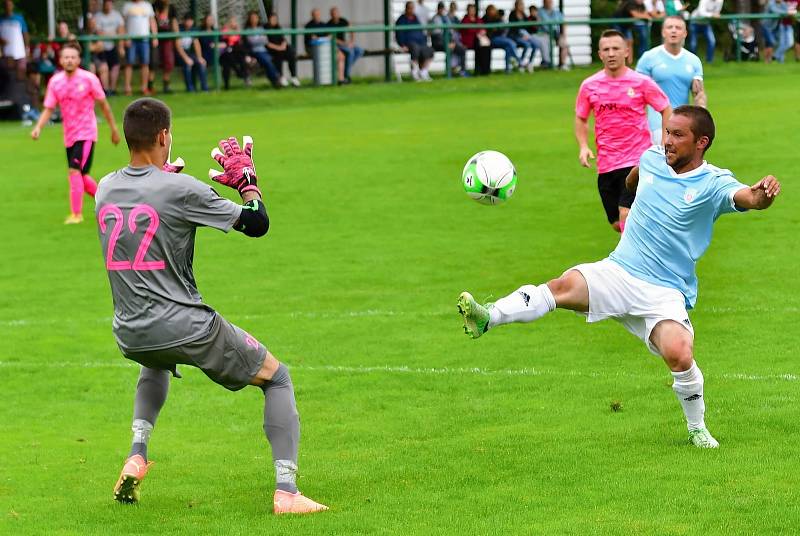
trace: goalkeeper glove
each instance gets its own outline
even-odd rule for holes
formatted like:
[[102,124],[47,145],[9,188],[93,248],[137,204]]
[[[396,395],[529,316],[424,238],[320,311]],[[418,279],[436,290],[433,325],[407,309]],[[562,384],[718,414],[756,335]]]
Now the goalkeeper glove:
[[252,157],[253,139],[249,136],[243,136],[243,150],[234,136],[219,142],[219,146],[222,150],[218,148],[213,149],[211,155],[223,168],[224,172],[212,169],[209,170],[209,177],[215,181],[235,189],[242,195],[248,191],[254,191],[261,195],[260,191],[257,186],[257,178]]

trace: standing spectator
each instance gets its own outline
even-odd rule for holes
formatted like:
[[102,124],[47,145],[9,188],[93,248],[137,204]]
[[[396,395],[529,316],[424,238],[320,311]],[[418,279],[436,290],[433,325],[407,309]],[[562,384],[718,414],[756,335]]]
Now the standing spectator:
[[417,5],[415,6],[414,13],[418,21],[418,24],[427,25],[432,19],[429,8],[425,5],[424,0],[417,0]]
[[[202,56],[206,63],[206,66],[214,65],[214,56],[216,52],[216,39],[212,36],[200,36],[198,39],[201,48]],[[215,31],[214,18],[211,14],[207,14],[202,20],[200,26],[200,30],[207,32]]]
[[[396,40],[401,49],[410,53],[411,61],[412,78],[416,81],[432,81],[428,70],[429,65],[433,57],[433,49],[428,46],[427,36],[423,31],[418,29],[414,30],[396,30]],[[397,20],[395,26],[405,26],[420,25],[415,13],[414,2],[408,0],[405,5],[405,11]]]
[[[196,91],[195,79],[199,79],[200,87],[204,92],[208,92],[206,62],[203,56],[202,49],[198,38],[189,36],[178,38],[176,51],[181,63],[187,92],[192,92]],[[187,12],[184,16],[181,32],[190,32],[194,30],[194,20],[191,12]]]
[[686,20],[689,18],[689,14],[687,10],[688,5],[683,3],[681,0],[664,0],[664,8],[666,16],[679,16]]
[[[279,88],[280,86],[278,73],[266,46],[268,41],[266,35],[262,34],[257,34],[253,35],[245,35],[244,38],[248,54],[255,59],[260,66],[264,69],[266,77],[274,87]],[[258,12],[254,11],[249,11],[247,19],[245,29],[250,30],[256,29],[262,26]]]
[[[534,35],[529,32],[526,28],[521,27],[509,28],[509,37],[518,45],[523,48],[523,57],[522,55],[523,64],[527,64],[528,71],[533,73],[534,65],[534,56],[537,50],[542,54],[543,61],[545,58],[542,47]],[[508,21],[511,23],[523,22],[528,20],[525,10],[524,0],[516,0],[514,8],[509,15]],[[529,52],[529,58],[525,58]]]
[[[338,49],[345,55],[344,74],[344,78],[339,80],[340,83],[351,83],[350,73],[353,66],[364,54],[364,49],[354,44],[355,34],[351,32],[341,32],[334,35]],[[346,28],[350,26],[349,21],[341,16],[338,7],[333,6],[330,11],[331,18],[327,24],[328,27],[342,28]]]
[[[485,30],[480,28],[465,28],[460,31],[461,39],[464,46],[475,51],[475,75],[488,75],[491,71],[491,42],[487,35]],[[462,24],[482,24],[483,20],[477,15],[477,8],[475,4],[469,4],[465,15],[462,20]]]
[[781,19],[776,19],[774,28],[777,34],[777,49],[774,55],[775,60],[783,64],[785,60],[785,54],[794,46],[794,33],[793,26],[795,21],[794,16],[797,11],[797,2],[778,0],[770,0],[770,4],[772,5],[773,13],[788,15]]
[[[613,27],[624,35],[628,45],[629,55],[633,50],[635,32],[637,41],[635,51],[636,60],[649,48],[649,24],[651,17],[647,11],[643,0],[621,0],[613,14],[613,18],[632,18],[637,20],[632,24],[617,24]],[[628,60],[629,64],[633,58],[629,56]]]
[[[165,94],[171,93],[170,86],[171,74],[175,66],[175,41],[171,38],[169,39],[159,38],[158,53],[162,76],[163,90]],[[176,33],[180,31],[175,7],[171,5],[170,0],[156,0],[154,4],[154,11],[158,33]]]
[[451,23],[456,24],[460,23],[460,18],[457,14],[457,4],[455,1],[451,1],[448,8],[448,17]]
[[[449,42],[448,46],[451,52],[451,64],[450,68],[457,74],[464,76],[468,76],[466,69],[466,50],[460,40],[459,33],[451,29],[431,30],[431,40],[432,48],[436,51],[445,51],[444,32],[449,32]],[[437,11],[432,20],[433,24],[447,26],[452,24],[450,17],[446,11],[444,2],[437,3]]]
[[700,18],[704,19],[715,18],[719,18],[723,4],[723,0],[700,0],[698,7],[691,14],[689,50],[693,53],[697,54],[697,38],[698,34],[702,33],[706,42],[706,63],[713,63],[716,41],[711,21],[707,20],[695,22],[694,19]]
[[[296,53],[294,49],[283,34],[274,34],[268,36],[267,46],[270,54],[274,60],[275,66],[278,73],[281,86],[285,87],[289,85],[289,81],[295,87],[300,87],[300,82],[297,76],[297,60]],[[271,30],[281,30],[277,13],[272,12],[269,16],[266,29]],[[283,66],[284,62],[288,63],[289,70],[291,76],[288,82],[283,75]]]
[[157,28],[153,8],[151,4],[143,0],[132,0],[126,2],[123,6],[122,14],[125,20],[127,34],[135,37],[128,42],[127,62],[125,69],[125,95],[132,95],[131,85],[133,68],[135,64],[141,67],[141,86],[143,95],[150,95],[151,91],[148,87],[150,72],[150,45],[157,46],[158,40],[154,37],[157,33]]
[[[118,82],[120,67],[120,54],[122,50],[122,41],[103,41],[102,61],[106,66],[108,72],[105,77],[99,77],[107,95],[115,94]],[[105,36],[116,36],[125,34],[125,22],[120,12],[114,8],[113,0],[103,0],[102,10],[93,15],[98,35]]]
[[[234,71],[236,75],[244,81],[245,86],[250,86],[250,79],[247,70],[245,49],[245,45],[241,35],[235,33],[228,35],[224,35],[220,44],[220,56],[219,60],[222,67],[223,82],[225,91],[229,89],[231,71]],[[233,14],[223,28],[223,32],[235,32],[240,30],[239,21]]]
[[671,112],[668,98],[652,79],[628,68],[625,63],[629,53],[623,34],[616,30],[605,30],[599,41],[599,56],[603,63],[603,70],[585,79],[581,85],[576,102],[575,135],[579,145],[579,161],[585,167],[590,167],[590,160],[595,157],[588,144],[588,117],[593,112],[595,116],[595,136],[597,147],[597,183],[600,196],[609,223],[616,232],[623,232],[628,213],[634,200],[634,194],[626,189],[625,180],[642,155],[652,145],[645,106],[649,105],[662,114],[665,123]]
[[[517,53],[517,46],[515,42],[507,36],[508,30],[505,28],[493,28],[487,30],[487,34],[491,42],[491,47],[505,50],[505,70],[506,74],[510,73],[514,64],[522,68],[527,68],[527,64],[523,64]],[[486,9],[483,19],[483,23],[492,24],[505,22],[495,6],[493,4],[489,4]]]
[[4,0],[4,14],[0,19],[0,45],[2,45],[2,55],[6,61],[8,69],[16,72],[18,80],[25,80],[27,71],[27,61],[29,52],[29,35],[27,25],[23,16],[14,12],[14,4],[12,0]]
[[553,0],[543,0],[543,4],[541,10],[539,10],[539,17],[542,22],[551,23],[544,26],[540,26],[540,31],[545,33],[543,39],[547,41],[547,59],[548,65],[552,60],[552,54],[550,46],[551,41],[559,47],[559,65],[560,69],[565,71],[570,69],[568,61],[569,49],[566,36],[566,25],[563,25],[564,17],[560,10],[553,6]]

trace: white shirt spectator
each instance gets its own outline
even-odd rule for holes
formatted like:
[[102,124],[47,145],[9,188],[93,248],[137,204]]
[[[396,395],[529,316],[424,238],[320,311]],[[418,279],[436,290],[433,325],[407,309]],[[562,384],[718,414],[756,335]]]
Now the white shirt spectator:
[[723,0],[701,0],[698,6],[691,14],[692,17],[710,17],[719,15],[723,6]]
[[665,8],[664,4],[662,0],[644,0],[644,5],[647,12],[652,14],[656,12],[661,13],[665,13]]
[[418,20],[419,20],[419,24],[424,25],[428,24],[431,19],[431,14],[429,9],[422,3],[418,3],[415,5],[415,9],[414,13]]
[[[96,31],[98,35],[109,36],[114,36],[118,35],[118,29],[125,24],[124,20],[119,11],[113,9],[107,14],[101,11],[95,13],[93,17],[96,27]],[[109,50],[113,49],[115,45],[115,41],[105,41],[104,46],[105,50]]]
[[138,0],[140,1],[126,2],[123,7],[122,14],[125,17],[127,34],[135,36],[148,36],[150,33],[150,19],[155,16],[152,5],[144,0]]
[[2,55],[17,60],[21,60],[27,57],[24,38],[23,34],[28,32],[27,26],[24,19],[21,15],[15,13],[10,16],[4,16],[0,17],[0,37],[4,42],[2,49]]

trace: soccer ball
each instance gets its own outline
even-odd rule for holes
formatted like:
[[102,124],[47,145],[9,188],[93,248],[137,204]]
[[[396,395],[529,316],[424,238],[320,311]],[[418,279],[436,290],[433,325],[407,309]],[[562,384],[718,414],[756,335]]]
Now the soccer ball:
[[513,195],[517,184],[517,175],[513,163],[502,153],[490,150],[480,152],[471,157],[464,168],[462,175],[462,184],[468,196],[482,204],[495,205],[505,202]]

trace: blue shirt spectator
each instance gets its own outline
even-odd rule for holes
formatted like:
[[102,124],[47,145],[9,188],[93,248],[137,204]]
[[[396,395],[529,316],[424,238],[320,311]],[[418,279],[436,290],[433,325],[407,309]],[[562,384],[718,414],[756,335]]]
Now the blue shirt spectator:
[[[415,44],[421,46],[426,46],[428,41],[425,33],[420,29],[412,29],[410,30],[396,31],[396,37],[397,43],[402,47],[409,47],[410,44]],[[404,26],[419,25],[420,23],[416,15],[404,13],[396,20],[396,26]]]

